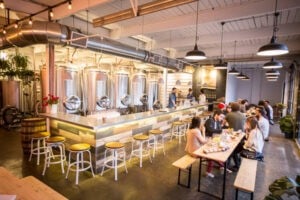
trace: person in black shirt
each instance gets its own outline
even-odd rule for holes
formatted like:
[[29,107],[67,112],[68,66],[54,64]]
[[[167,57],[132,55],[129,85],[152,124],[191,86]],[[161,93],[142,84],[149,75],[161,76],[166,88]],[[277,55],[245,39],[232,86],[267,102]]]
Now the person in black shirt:
[[213,137],[211,136],[215,133],[220,134],[222,131],[222,115],[223,115],[221,110],[216,110],[213,115],[213,116],[206,120],[205,124],[206,134],[207,137]]

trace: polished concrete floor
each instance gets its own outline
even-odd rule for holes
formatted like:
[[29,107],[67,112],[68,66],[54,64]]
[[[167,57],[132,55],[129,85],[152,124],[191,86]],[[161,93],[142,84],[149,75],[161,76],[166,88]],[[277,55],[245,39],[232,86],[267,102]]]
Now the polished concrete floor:
[[[43,161],[38,167],[34,159],[28,163],[28,157],[23,156],[20,139],[20,133],[16,130],[8,130],[0,129],[0,165],[5,167],[18,177],[24,177],[29,175],[33,175],[69,199],[90,199],[129,200],[133,199],[140,200],[146,199],[154,200],[183,199],[187,200],[198,199],[209,200],[215,198],[197,192],[198,162],[194,165],[192,176],[192,185],[190,189],[182,187],[177,185],[177,169],[170,164],[184,154],[184,142],[180,144],[175,140],[166,142],[167,148],[165,157],[162,153],[158,153],[151,164],[148,159],[143,162],[143,168],[138,167],[138,160],[134,159],[128,163],[128,175],[122,168],[119,172],[119,180],[114,182],[113,171],[111,170],[106,171],[103,176],[97,175],[94,179],[90,172],[84,172],[80,174],[80,181],[78,185],[75,185],[75,176],[72,172],[67,180],[61,173],[59,165],[51,166],[47,171],[45,176],[41,175],[43,168]],[[277,178],[284,176],[294,177],[300,173],[300,159],[299,152],[294,141],[285,139],[279,130],[277,124],[271,128],[270,141],[264,145],[265,161],[259,162],[258,167],[254,200],[262,200],[268,193],[268,186]],[[222,176],[218,168],[213,171],[215,178],[210,178],[204,177],[201,189],[216,194],[221,194]],[[235,192],[233,186],[236,173],[232,173],[227,176],[227,180],[226,199],[233,200]],[[249,199],[248,194],[242,193],[239,199]]]

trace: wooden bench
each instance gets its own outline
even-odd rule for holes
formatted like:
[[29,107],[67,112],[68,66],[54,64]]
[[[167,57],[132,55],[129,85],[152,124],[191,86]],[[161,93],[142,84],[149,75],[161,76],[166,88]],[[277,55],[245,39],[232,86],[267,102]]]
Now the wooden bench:
[[[178,185],[185,186],[185,187],[190,188],[191,177],[192,165],[196,160],[197,159],[189,155],[186,155],[184,156],[172,163],[172,165],[178,168],[179,168],[178,177]],[[187,185],[183,184],[180,182],[181,170],[182,170],[186,171],[187,169],[188,175],[188,181]]]
[[250,193],[251,197],[251,200],[253,200],[254,193],[255,187],[256,176],[257,166],[257,160],[253,160],[245,158],[243,158],[243,159],[234,183],[234,187],[236,188],[236,195],[235,199],[237,200],[238,198],[238,192],[239,190]]

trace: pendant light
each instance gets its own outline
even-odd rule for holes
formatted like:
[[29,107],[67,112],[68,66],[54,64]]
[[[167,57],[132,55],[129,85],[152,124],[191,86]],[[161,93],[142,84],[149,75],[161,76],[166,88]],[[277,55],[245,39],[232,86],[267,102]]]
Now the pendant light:
[[288,47],[284,44],[276,43],[276,34],[278,30],[278,20],[279,12],[277,12],[277,0],[276,1],[275,6],[274,19],[273,30],[273,34],[270,43],[263,46],[258,49],[257,55],[262,56],[276,56],[285,54],[289,53]]
[[263,67],[265,69],[276,69],[281,68],[283,67],[282,63],[275,60],[273,56],[271,60],[271,61],[264,64]]
[[1,9],[5,9],[4,1],[2,0],[0,0],[0,7]]
[[245,77],[245,75],[241,72],[235,77],[239,79],[244,79]]
[[239,73],[235,68],[235,64],[236,50],[236,42],[235,40],[234,51],[234,63],[232,68],[231,66],[231,68],[228,72],[228,74],[233,75],[238,75]]
[[264,74],[269,75],[276,75],[276,76],[280,75],[280,72],[277,70],[272,69],[268,71]]
[[199,1],[201,0],[198,0],[197,3],[197,9],[196,26],[196,30],[195,45],[193,50],[188,52],[187,53],[185,57],[185,59],[190,60],[196,61],[201,60],[203,60],[207,58],[204,52],[199,50],[198,49],[197,43],[198,39],[198,19],[199,5]]
[[243,80],[250,80],[250,79],[245,73],[244,76],[242,79]]
[[225,62],[223,62],[222,57],[223,56],[222,51],[223,47],[222,49],[223,37],[223,30],[225,22],[221,22],[222,27],[221,32],[221,51],[220,56],[219,63],[217,63],[214,67],[214,69],[227,69],[227,63]]

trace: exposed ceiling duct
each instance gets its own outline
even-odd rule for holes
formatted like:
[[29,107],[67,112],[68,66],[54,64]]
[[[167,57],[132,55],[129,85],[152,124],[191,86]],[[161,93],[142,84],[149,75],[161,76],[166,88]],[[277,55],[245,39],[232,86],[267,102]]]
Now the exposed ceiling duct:
[[[10,27],[6,29],[6,34],[0,33],[0,49],[4,49],[9,48],[14,46],[19,47],[23,47],[36,44],[45,44],[49,43],[60,44],[64,45],[69,44],[70,46],[79,47],[75,43],[69,42],[74,34],[81,35],[79,31],[73,28],[63,25],[57,23],[40,21],[34,21],[32,25],[25,23],[20,24],[18,28]],[[149,51],[138,49],[134,47],[120,43],[111,39],[98,36],[92,36],[85,39],[85,44],[80,46],[83,48],[86,48],[91,50],[115,55],[139,60],[175,70],[181,70],[183,67],[183,63],[175,59],[170,58],[149,52]]]

